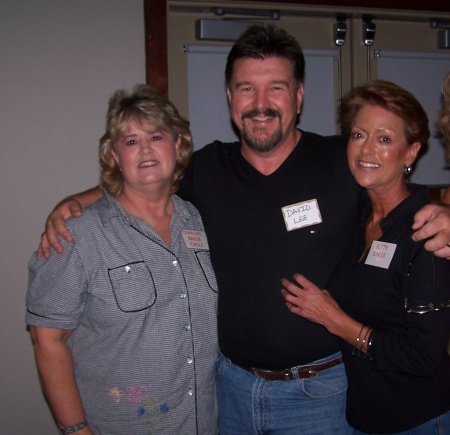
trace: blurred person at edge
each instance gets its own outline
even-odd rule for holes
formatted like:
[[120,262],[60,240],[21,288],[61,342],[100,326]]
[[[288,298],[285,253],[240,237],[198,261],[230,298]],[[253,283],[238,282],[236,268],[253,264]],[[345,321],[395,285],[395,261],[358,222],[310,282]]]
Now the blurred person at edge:
[[[450,71],[448,71],[443,81],[442,85],[442,89],[443,99],[442,106],[439,118],[437,123],[442,133],[445,142],[446,150],[446,158],[449,165],[450,165]],[[450,205],[450,189],[447,189],[444,194],[443,202]]]

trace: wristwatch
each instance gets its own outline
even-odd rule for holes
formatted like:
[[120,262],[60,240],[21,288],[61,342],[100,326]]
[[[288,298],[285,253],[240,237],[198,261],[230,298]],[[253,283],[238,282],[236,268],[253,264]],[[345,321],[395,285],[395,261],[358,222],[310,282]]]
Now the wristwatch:
[[71,434],[88,426],[87,422],[86,421],[82,421],[84,422],[81,422],[72,426],[61,428],[61,433],[62,435],[66,435]]

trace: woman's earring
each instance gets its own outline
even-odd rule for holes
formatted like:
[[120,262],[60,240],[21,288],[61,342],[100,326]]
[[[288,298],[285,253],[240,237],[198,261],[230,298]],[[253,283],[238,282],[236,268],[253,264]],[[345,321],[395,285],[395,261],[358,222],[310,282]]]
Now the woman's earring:
[[403,173],[406,175],[410,175],[412,171],[412,166],[405,166],[403,170]]

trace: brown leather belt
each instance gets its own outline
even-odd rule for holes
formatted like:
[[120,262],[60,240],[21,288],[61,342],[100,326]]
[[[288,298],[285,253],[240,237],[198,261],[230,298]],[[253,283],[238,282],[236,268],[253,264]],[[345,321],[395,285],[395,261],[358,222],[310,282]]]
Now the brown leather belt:
[[[291,368],[279,371],[262,370],[262,369],[244,367],[238,366],[245,370],[250,372],[256,376],[263,379],[270,380],[292,380],[298,378],[309,378],[318,376],[320,373],[320,371],[327,369],[342,363],[342,355],[334,359],[323,363],[306,366],[299,367],[295,368]],[[294,376],[294,372],[298,374],[297,376]]]

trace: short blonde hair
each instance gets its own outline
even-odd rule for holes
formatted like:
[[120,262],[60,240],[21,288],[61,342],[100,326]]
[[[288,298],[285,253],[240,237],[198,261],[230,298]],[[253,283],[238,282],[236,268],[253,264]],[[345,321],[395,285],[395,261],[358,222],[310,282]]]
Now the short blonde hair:
[[443,100],[439,118],[437,124],[441,131],[445,141],[446,145],[446,158],[450,160],[450,71],[448,71],[442,85]]
[[144,129],[149,125],[173,135],[174,139],[181,139],[178,147],[176,165],[173,176],[170,193],[175,193],[178,188],[181,179],[193,153],[193,144],[188,121],[181,117],[176,107],[159,92],[149,85],[136,85],[130,94],[121,89],[115,92],[109,101],[106,123],[106,132],[100,140],[99,149],[99,155],[101,170],[101,176],[100,185],[110,194],[116,196],[122,192],[123,186],[123,177],[118,165],[112,154],[112,149],[117,142],[125,133],[131,122],[135,122]]
[[367,105],[372,105],[384,108],[402,119],[404,123],[404,131],[407,142],[411,145],[416,142],[423,144],[427,142],[430,136],[429,124],[427,114],[417,99],[407,90],[389,81],[378,80],[374,80],[362,86],[357,87],[348,92],[341,100],[338,113],[339,120],[344,134],[350,134],[353,121],[356,115],[361,108]]

